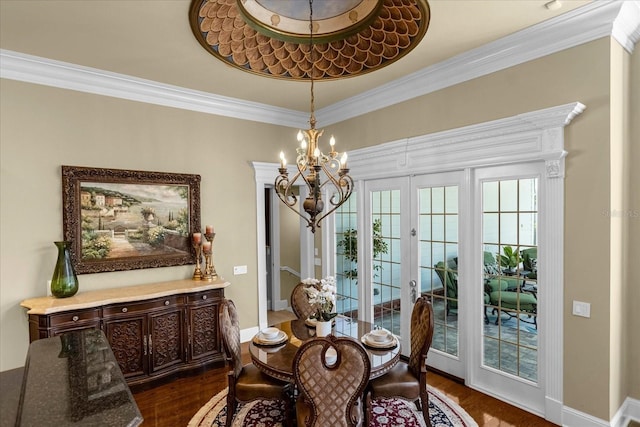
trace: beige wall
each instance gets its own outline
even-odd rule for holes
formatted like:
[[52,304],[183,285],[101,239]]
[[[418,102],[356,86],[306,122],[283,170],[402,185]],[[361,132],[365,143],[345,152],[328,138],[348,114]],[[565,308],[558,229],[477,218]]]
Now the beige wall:
[[624,299],[627,292],[627,280],[625,264],[629,241],[628,229],[629,219],[623,214],[628,208],[629,196],[627,182],[629,170],[628,156],[629,136],[625,128],[628,122],[629,61],[627,53],[617,42],[611,39],[611,59],[610,148],[611,189],[610,206],[611,213],[610,218],[610,312],[610,377],[609,381],[610,391],[609,399],[610,407],[609,417],[613,417],[616,411],[622,404],[628,393],[629,379],[625,372],[628,368],[627,359],[628,344],[626,340],[626,315]]
[[[217,273],[232,283],[225,293],[236,301],[240,314],[242,329],[258,324],[257,289],[255,178],[249,160],[277,162],[277,154],[265,140],[285,140],[292,137],[290,129],[94,95],[7,80],[0,81],[1,123],[0,187],[1,191],[0,326],[0,371],[24,365],[28,341],[27,316],[19,304],[25,298],[41,296],[46,293],[46,283],[51,277],[56,256],[54,241],[63,239],[60,165],[86,166],[197,174],[201,175],[201,216],[203,224],[214,224],[216,231],[214,257]],[[191,276],[193,265],[121,272],[79,275],[80,291],[187,278]],[[248,265],[248,275],[233,276],[233,265]]]
[[[255,214],[255,186],[249,161],[275,161],[278,149],[265,142],[291,139],[288,129],[85,94],[2,80],[1,178],[2,202],[1,206],[0,371],[23,364],[27,346],[26,316],[18,304],[22,299],[43,294],[54,264],[55,250],[52,242],[61,238],[60,164],[195,173],[202,175],[202,221],[216,226],[217,272],[233,282],[227,293],[239,303],[243,328],[257,325]],[[610,264],[611,223],[607,214],[611,199],[610,136],[610,40],[602,39],[335,125],[327,131],[340,136],[341,151],[510,116],[575,101],[583,102],[588,108],[565,129],[565,140],[567,152],[565,190],[564,354],[556,355],[564,358],[564,405],[604,420],[617,410],[611,400],[611,336],[621,331],[611,331],[611,309],[619,310],[629,323],[629,360],[640,360],[640,338],[631,332],[640,330],[640,315],[623,307],[611,307]],[[189,266],[80,276],[81,290],[119,286],[188,277],[191,272]],[[632,390],[632,397],[640,398],[637,363],[621,367],[621,375],[633,375],[629,383],[615,386]],[[630,221],[629,259],[640,259],[638,217]],[[571,316],[571,300],[591,302],[591,319]],[[639,271],[629,268],[627,290],[634,301],[639,301]],[[631,157],[638,160],[638,124],[632,122]],[[631,115],[638,118],[638,82],[632,84]],[[638,189],[631,187],[630,209],[640,213]],[[232,265],[248,264],[249,275],[232,276]],[[631,71],[638,76],[638,52],[631,59]],[[640,182],[640,173],[631,167],[631,183]]]
[[[279,212],[280,216],[280,265],[288,267],[295,271],[300,272],[300,216],[287,207],[282,203],[279,202],[280,210]],[[280,299],[289,301],[293,287],[301,280],[297,276],[283,270],[280,274]],[[279,269],[279,266],[274,267]]]
[[640,311],[637,307],[640,303],[640,270],[637,266],[637,260],[640,260],[640,167],[636,166],[640,164],[640,101],[640,55],[637,45],[635,51],[630,60],[630,82],[629,119],[628,124],[629,128],[628,161],[629,165],[628,174],[628,188],[629,202],[628,206],[629,220],[629,248],[627,256],[627,268],[628,286],[625,300],[627,312],[627,341],[629,349],[627,355],[629,382],[629,396],[640,401],[640,332]]

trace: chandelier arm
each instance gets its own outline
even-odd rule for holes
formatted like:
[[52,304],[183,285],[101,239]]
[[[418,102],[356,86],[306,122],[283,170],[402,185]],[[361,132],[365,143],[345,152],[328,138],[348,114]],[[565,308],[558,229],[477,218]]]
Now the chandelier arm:
[[[346,175],[339,178],[338,183],[339,184],[334,187],[338,190],[329,198],[329,203],[334,206],[338,206],[345,202],[349,197],[352,191],[353,186],[353,182],[350,176]],[[337,201],[334,200],[337,198]],[[337,197],[339,194],[339,198]]]
[[294,212],[298,215],[307,223],[307,227],[309,227],[313,229],[315,232],[315,227],[313,224],[307,217],[292,206],[287,204],[284,204],[288,207]]
[[287,177],[282,175],[281,175],[276,178],[275,184],[276,193],[282,202],[289,207],[294,206],[297,202],[297,195],[293,194],[291,190],[292,186]]
[[322,215],[316,218],[316,223],[319,228],[320,226],[320,222],[326,217],[335,211],[345,202],[346,202],[351,195],[353,190],[353,181],[350,176],[346,175],[340,179],[344,181],[346,189],[343,194],[345,195],[341,199],[338,204],[336,204],[329,210]]
[[326,176],[327,176],[327,180],[323,183],[321,184],[321,188],[325,186],[326,184],[331,183],[336,189],[342,193],[342,191],[340,187],[340,181],[341,177],[339,174],[340,174],[340,170],[338,170],[338,174],[334,174],[332,173],[330,169],[325,166],[325,164],[322,164],[322,169]]

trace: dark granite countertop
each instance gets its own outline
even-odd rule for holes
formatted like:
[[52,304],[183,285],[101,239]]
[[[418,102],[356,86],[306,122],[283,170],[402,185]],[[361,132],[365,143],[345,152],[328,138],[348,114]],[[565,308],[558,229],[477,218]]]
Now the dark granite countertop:
[[103,332],[99,330],[88,329],[80,331],[69,332],[56,337],[37,340],[31,343],[28,352],[18,410],[16,426],[89,426],[112,427],[139,426],[142,422],[142,417]]
[[20,394],[24,371],[24,367],[22,367],[0,372],[0,427],[14,427],[17,414],[17,410],[19,402]]

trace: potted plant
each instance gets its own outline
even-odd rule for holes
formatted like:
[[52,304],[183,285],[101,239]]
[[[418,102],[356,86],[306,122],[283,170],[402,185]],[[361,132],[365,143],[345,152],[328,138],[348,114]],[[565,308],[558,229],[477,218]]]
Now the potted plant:
[[314,316],[316,320],[316,332],[317,336],[328,336],[331,332],[331,327],[333,319],[337,314],[334,310],[336,299],[336,285],[334,276],[329,276],[320,280],[309,278],[301,281],[308,286],[305,288],[309,302],[314,307],[316,312]]
[[[357,230],[353,229],[348,229],[344,232],[343,237],[337,244],[338,247],[342,247],[344,249],[343,256],[352,263],[353,268],[346,270],[343,272],[346,278],[357,281],[357,263],[358,259],[357,242]],[[381,229],[382,226],[380,218],[373,221],[373,259],[377,258],[382,254],[388,254],[388,244],[383,240]],[[378,271],[382,269],[381,265],[373,265],[374,277],[376,276],[375,271]],[[374,289],[374,295],[378,293],[378,289]]]
[[503,254],[498,253],[497,259],[501,268],[505,272],[514,275],[522,260],[520,253],[516,248],[515,250],[510,246],[504,246],[503,249]]

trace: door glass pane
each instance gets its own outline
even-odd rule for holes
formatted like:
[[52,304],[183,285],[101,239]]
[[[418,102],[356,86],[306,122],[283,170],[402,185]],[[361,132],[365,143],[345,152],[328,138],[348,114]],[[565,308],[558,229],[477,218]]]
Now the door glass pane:
[[401,290],[401,273],[400,216],[400,190],[385,190],[372,192],[372,224],[373,228],[372,245],[372,264],[373,268],[371,280],[373,289],[374,323],[387,329],[393,333],[400,335],[401,331],[400,306]]
[[423,188],[418,190],[419,204],[420,230],[418,234],[420,241],[419,248],[420,252],[419,258],[421,274],[419,287],[421,294],[430,297],[434,310],[434,334],[431,348],[456,356],[458,355],[458,248],[458,187],[454,186],[442,187]]
[[484,289],[483,302],[484,308],[483,365],[535,382],[538,380],[537,294],[538,290],[537,271],[537,201],[538,179],[527,179],[483,182],[483,248],[484,271],[483,275]]
[[354,194],[339,208],[335,211],[336,271],[336,284],[337,288],[336,297],[336,312],[355,319],[358,317],[357,267],[357,208],[356,204],[357,198]]

